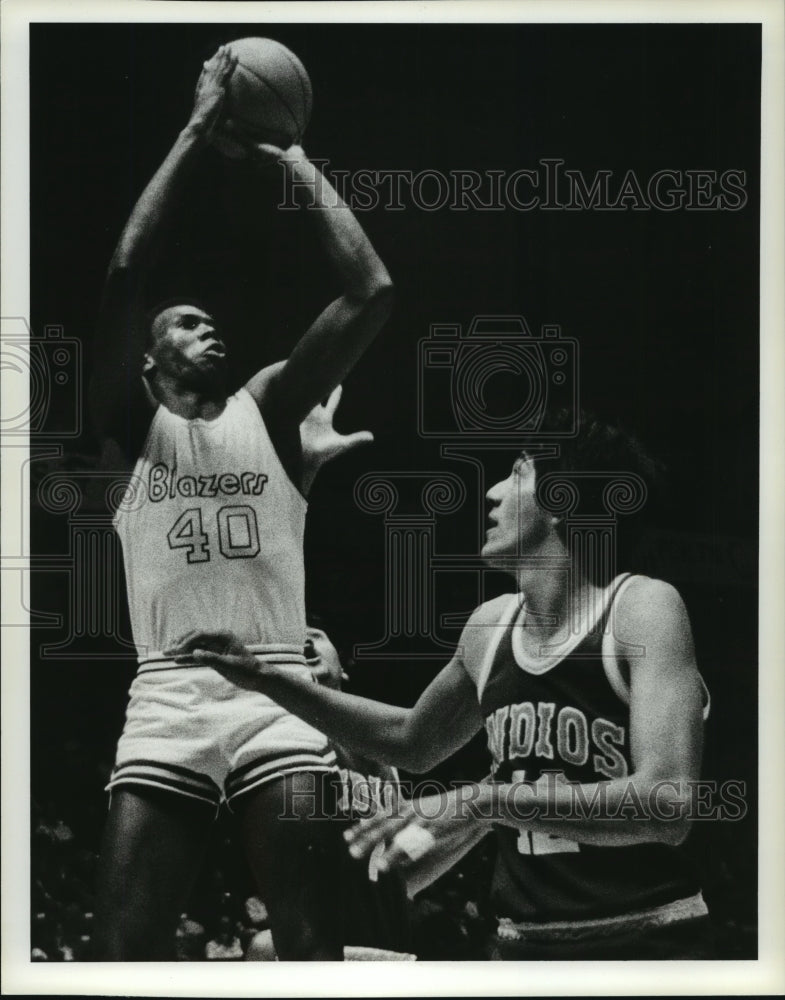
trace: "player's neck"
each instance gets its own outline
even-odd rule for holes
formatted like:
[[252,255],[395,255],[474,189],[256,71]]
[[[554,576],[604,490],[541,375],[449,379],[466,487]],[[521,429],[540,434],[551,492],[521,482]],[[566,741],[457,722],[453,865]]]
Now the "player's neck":
[[531,553],[516,572],[516,580],[519,591],[525,599],[526,611],[526,626],[537,639],[548,639],[564,629],[572,629],[592,615],[599,589],[585,577],[569,558],[562,543],[553,539],[538,547],[537,553]]
[[210,420],[219,417],[226,407],[227,396],[224,383],[202,388],[186,386],[161,373],[156,379],[153,389],[155,398],[170,411],[186,419],[198,419]]

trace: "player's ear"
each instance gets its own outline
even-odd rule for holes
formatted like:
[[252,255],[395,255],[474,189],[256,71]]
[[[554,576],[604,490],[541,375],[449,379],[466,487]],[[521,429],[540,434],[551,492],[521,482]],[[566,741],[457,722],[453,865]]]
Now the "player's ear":
[[156,367],[155,362],[151,355],[149,353],[145,353],[144,355],[142,372],[145,376],[152,373]]

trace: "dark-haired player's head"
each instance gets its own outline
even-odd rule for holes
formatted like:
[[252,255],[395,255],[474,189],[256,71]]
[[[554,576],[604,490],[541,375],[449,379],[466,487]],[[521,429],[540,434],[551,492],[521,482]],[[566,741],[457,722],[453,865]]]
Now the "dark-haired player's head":
[[[582,526],[585,533],[612,521],[614,532],[614,550],[610,561],[596,552],[580,567],[594,583],[605,584],[607,566],[621,570],[661,494],[664,468],[648,454],[635,436],[588,413],[580,413],[577,433],[568,436],[574,416],[563,411],[546,418],[539,432],[548,434],[518,456],[508,477],[491,487],[486,496],[492,506],[488,515],[489,524],[482,553],[486,563],[513,572],[516,557],[530,557],[544,551],[551,555],[560,550],[569,557],[568,526]],[[552,449],[537,447],[543,440],[558,441],[558,455]],[[597,544],[606,544],[597,533]]]
[[212,315],[196,300],[179,298],[160,303],[147,314],[146,320],[148,336],[144,372],[149,380],[161,374],[182,387],[203,390],[221,386],[226,376],[226,349]]

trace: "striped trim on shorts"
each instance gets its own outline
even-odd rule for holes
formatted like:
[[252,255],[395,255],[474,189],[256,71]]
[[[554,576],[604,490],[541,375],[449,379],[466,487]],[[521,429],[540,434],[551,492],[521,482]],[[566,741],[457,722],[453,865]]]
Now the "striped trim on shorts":
[[[260,661],[271,664],[308,666],[307,661],[302,648],[289,644],[249,644],[245,647]],[[139,664],[137,675],[146,673],[188,669],[191,664],[178,664],[169,656],[162,652],[154,652],[139,658]]]
[[[135,785],[161,789],[209,805],[216,811],[223,800],[228,803],[262,785],[295,772],[337,772],[335,753],[328,747],[326,737],[262,695],[236,687],[210,668],[199,664],[177,663],[160,651],[142,658],[132,688],[125,722],[107,792],[121,785]],[[301,648],[282,643],[248,646],[259,661],[292,667],[315,682]]]
[[289,774],[300,772],[338,772],[335,752],[328,747],[322,754],[308,751],[258,758],[235,770],[226,777],[225,794],[229,807],[241,796],[267,783]]
[[110,792],[120,785],[141,785],[166,790],[210,805],[217,811],[222,798],[221,790],[209,777],[179,765],[162,763],[138,759],[124,762],[113,770],[106,790]]

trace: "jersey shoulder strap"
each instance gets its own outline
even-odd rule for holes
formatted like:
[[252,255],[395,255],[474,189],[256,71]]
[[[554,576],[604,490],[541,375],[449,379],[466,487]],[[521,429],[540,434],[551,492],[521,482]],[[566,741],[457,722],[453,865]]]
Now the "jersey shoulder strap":
[[491,671],[498,647],[506,629],[510,626],[521,609],[523,600],[523,596],[519,593],[505,594],[492,603],[496,606],[488,610],[492,612],[487,622],[478,623],[478,627],[484,628],[484,648],[478,661],[476,671],[469,671],[476,685],[478,702],[480,701]]

